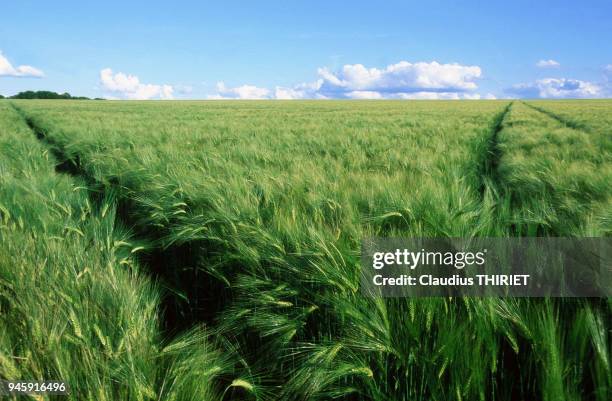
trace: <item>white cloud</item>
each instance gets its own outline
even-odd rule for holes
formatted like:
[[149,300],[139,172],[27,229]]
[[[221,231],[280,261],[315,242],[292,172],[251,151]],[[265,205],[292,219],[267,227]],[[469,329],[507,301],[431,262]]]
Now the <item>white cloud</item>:
[[556,68],[560,67],[560,63],[554,60],[550,59],[548,60],[539,60],[536,64],[537,67],[542,68]]
[[134,75],[125,74],[121,72],[114,74],[111,68],[106,68],[100,71],[100,81],[103,89],[111,93],[120,98],[134,100],[163,99],[173,99],[173,94],[174,90],[173,86],[169,85],[145,84],[141,83],[138,77]]
[[344,65],[341,70],[335,73],[326,68],[319,68],[318,73],[323,81],[320,91],[324,94],[332,94],[338,96],[356,91],[371,91],[387,94],[393,94],[423,92],[463,92],[477,89],[476,81],[481,75],[481,69],[477,66],[466,66],[455,63],[451,64],[441,64],[437,62],[424,62],[412,63],[404,61],[381,68],[368,68],[360,64]]
[[488,99],[486,100],[496,99],[496,96],[490,93],[483,95],[476,93],[467,93],[445,92],[436,92],[420,91],[422,92],[406,93],[402,93],[395,96],[391,96],[387,98],[409,99],[418,100],[458,100],[462,99],[469,100]]
[[560,78],[546,78],[530,83],[524,83],[515,85],[507,91],[522,97],[533,98],[537,97],[542,98],[592,98],[604,96],[604,92],[601,86],[592,82],[572,79]]
[[490,99],[497,99],[494,95],[489,93],[484,96],[478,93],[467,93],[445,92],[434,92],[424,91],[408,93],[384,93],[373,91],[354,91],[346,94],[345,97],[352,99],[391,99],[414,100],[458,100],[463,99],[467,100]]
[[352,99],[382,99],[383,95],[379,92],[373,91],[353,91],[347,93],[346,96]]
[[287,100],[294,99],[302,99],[306,98],[304,92],[292,88],[280,87],[276,87],[275,90],[274,98],[279,99],[283,99]]
[[207,96],[210,99],[266,99],[270,98],[270,90],[266,88],[262,88],[252,85],[244,85],[237,87],[227,87],[224,82],[218,82],[216,85],[217,94]]
[[21,77],[32,77],[39,78],[44,77],[44,73],[40,70],[34,67],[27,65],[22,65],[14,67],[2,53],[0,50],[0,76]]
[[279,99],[306,99],[311,98],[320,99],[327,98],[318,92],[321,87],[323,80],[319,79],[315,81],[310,83],[303,83],[296,85],[292,88],[280,87],[276,87],[275,90],[274,98]]
[[250,85],[245,85],[233,88],[226,87],[222,81],[217,84],[217,93],[208,97],[211,99],[233,98],[238,99],[308,99],[331,98],[368,99],[392,98],[399,99],[447,99],[476,98],[481,96],[473,92],[478,88],[476,82],[482,75],[480,67],[456,64],[441,64],[435,61],[411,63],[405,60],[382,68],[368,68],[361,64],[344,65],[340,70],[335,72],[325,68],[318,68],[319,78],[313,82],[300,84],[293,87],[276,87],[274,91]]
[[436,92],[420,91],[422,92],[404,93],[397,94],[397,98],[401,99],[420,100],[457,100],[462,99],[458,93],[450,92]]

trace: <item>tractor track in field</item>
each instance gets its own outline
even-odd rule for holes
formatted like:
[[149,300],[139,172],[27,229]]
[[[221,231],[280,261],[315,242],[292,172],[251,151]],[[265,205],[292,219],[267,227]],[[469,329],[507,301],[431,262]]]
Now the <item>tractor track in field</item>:
[[80,160],[78,158],[68,158],[61,148],[58,143],[50,138],[45,131],[38,127],[36,125],[32,118],[27,115],[24,111],[13,103],[9,103],[16,112],[24,121],[31,131],[36,135],[37,139],[47,147],[55,159],[57,163],[55,167],[56,172],[60,174],[67,174],[73,176],[85,176],[80,167]]
[[[207,247],[197,243],[176,244],[166,248],[161,245],[161,239],[168,235],[168,230],[154,227],[142,227],[137,216],[138,208],[129,196],[121,196],[122,188],[116,183],[102,182],[91,173],[84,165],[79,154],[68,152],[62,144],[52,138],[44,127],[17,105],[11,102],[11,105],[22,118],[32,132],[49,150],[57,162],[56,172],[84,180],[94,207],[98,207],[110,195],[114,195],[117,209],[117,224],[130,229],[133,238],[154,245],[148,249],[138,253],[137,260],[144,271],[149,272],[166,290],[162,299],[162,324],[168,335],[172,336],[198,323],[213,323],[231,293],[223,284],[203,273],[198,274],[197,266],[200,261],[200,250]],[[481,194],[482,198],[489,187],[494,194],[499,194],[502,188],[497,171],[501,154],[498,144],[498,134],[503,128],[505,120],[514,102],[510,102],[494,118],[480,167],[481,173]]]
[[562,124],[572,129],[589,133],[591,133],[590,127],[572,120],[568,119],[550,111],[541,107],[528,103],[522,100],[521,103],[530,108],[553,119]]
[[499,194],[501,188],[500,179],[498,172],[499,163],[501,158],[501,151],[499,147],[499,134],[504,127],[504,122],[513,105],[513,102],[509,102],[501,112],[497,114],[493,122],[493,126],[487,142],[484,160],[481,167],[481,185],[480,190],[481,198],[485,197],[485,193],[488,187]]
[[101,182],[84,167],[78,154],[69,154],[62,145],[50,137],[46,129],[42,127],[20,107],[11,102],[13,107],[39,141],[49,150],[56,162],[55,170],[59,174],[63,174],[83,180],[87,186],[89,197],[95,209],[100,210],[104,199],[113,199],[116,205],[116,223],[120,226],[128,228],[133,239],[151,245],[134,256],[144,272],[146,272],[164,289],[160,306],[161,322],[164,333],[171,338],[199,323],[211,324],[222,306],[220,293],[226,291],[207,278],[197,277],[204,274],[198,271],[197,244],[188,243],[163,247],[160,243],[167,231],[159,228],[143,227],[138,221],[135,211],[136,207],[131,199],[117,195],[122,191],[118,184]]

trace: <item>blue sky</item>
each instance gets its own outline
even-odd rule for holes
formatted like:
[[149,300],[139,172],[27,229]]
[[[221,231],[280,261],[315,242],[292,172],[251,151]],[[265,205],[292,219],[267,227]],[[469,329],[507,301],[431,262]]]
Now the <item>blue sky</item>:
[[45,89],[87,96],[129,99],[152,98],[425,98],[528,97],[612,97],[612,1],[556,1],[472,2],[468,1],[368,2],[293,1],[223,2],[180,1],[168,2],[47,2],[21,1],[0,4],[0,94],[10,95],[22,90]]

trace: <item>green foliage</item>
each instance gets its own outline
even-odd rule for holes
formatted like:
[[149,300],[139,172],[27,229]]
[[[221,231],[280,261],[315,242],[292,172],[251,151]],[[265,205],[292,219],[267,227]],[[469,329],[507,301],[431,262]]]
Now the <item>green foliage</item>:
[[[59,94],[55,92],[49,91],[22,91],[17,94],[10,97],[10,98],[15,99],[61,99],[84,100],[90,100],[86,97],[75,97],[66,92],[66,93]],[[96,98],[96,100],[102,100],[97,98]]]
[[[188,400],[217,400],[221,389],[215,379],[231,371],[232,363],[222,356],[201,329],[194,328],[190,343],[183,340],[168,343],[163,339],[158,322],[159,290],[140,270],[133,257],[134,251],[141,245],[129,238],[128,232],[117,224],[115,202],[110,194],[100,201],[99,208],[91,202],[83,182],[54,173],[54,160],[17,114],[5,104],[0,104],[0,378],[12,380],[66,380],[73,391],[67,400],[150,400],[165,399]],[[210,373],[196,376],[183,373],[180,367],[188,364]]]
[[[575,129],[521,103],[516,103],[510,112],[499,135],[499,147],[502,155],[498,170],[511,206],[511,220],[518,232],[527,235],[587,236],[608,236],[612,234],[611,216],[612,204],[612,141],[607,130],[588,132],[583,129]],[[598,124],[599,118],[593,116],[589,121]]]
[[[177,299],[187,299],[188,318],[208,324],[208,335],[189,330],[164,347],[157,328],[140,328],[161,364],[138,365],[138,371],[164,380],[149,381],[127,375],[116,383],[139,381],[154,394],[174,399],[164,392],[176,389],[175,399],[212,399],[221,390],[224,398],[285,399],[453,400],[580,399],[606,400],[611,381],[608,340],[610,304],[605,301],[505,299],[369,299],[359,295],[359,245],[363,236],[419,236],[454,237],[536,235],[565,236],[610,236],[611,204],[609,136],[594,116],[572,126],[520,102],[256,102],[15,102],[29,122],[62,162],[68,162],[95,194],[111,194],[119,203],[116,219],[131,229],[131,238],[115,227],[113,240],[132,244],[114,252],[134,250],[142,244],[169,258],[149,260],[149,269]],[[159,289],[150,285],[138,288],[132,284],[126,286],[155,306],[159,299]],[[76,317],[80,334],[93,330],[95,319]],[[581,103],[585,111],[609,118],[605,108]],[[129,270],[146,283],[131,253],[127,254]],[[83,222],[100,225],[106,220],[92,211]],[[27,220],[63,221],[34,212]],[[572,106],[550,112],[569,120]],[[28,163],[39,159],[28,154],[18,159]],[[41,241],[56,234],[40,231]],[[120,312],[108,312],[106,319],[116,319]],[[548,110],[549,102],[536,105]],[[124,305],[137,311],[143,306]],[[84,245],[76,243],[74,253]]]

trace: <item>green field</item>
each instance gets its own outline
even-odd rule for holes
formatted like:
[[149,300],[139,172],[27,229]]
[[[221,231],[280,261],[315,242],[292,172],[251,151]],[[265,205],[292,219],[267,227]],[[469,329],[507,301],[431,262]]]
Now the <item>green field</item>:
[[612,236],[612,101],[220,101],[198,102],[0,101],[0,379],[67,380],[72,395],[48,398],[61,400],[457,400],[609,400],[612,382],[610,339],[612,303],[607,299],[428,298],[371,299],[359,295],[360,247],[362,237],[509,237],[514,236],[603,237]]

